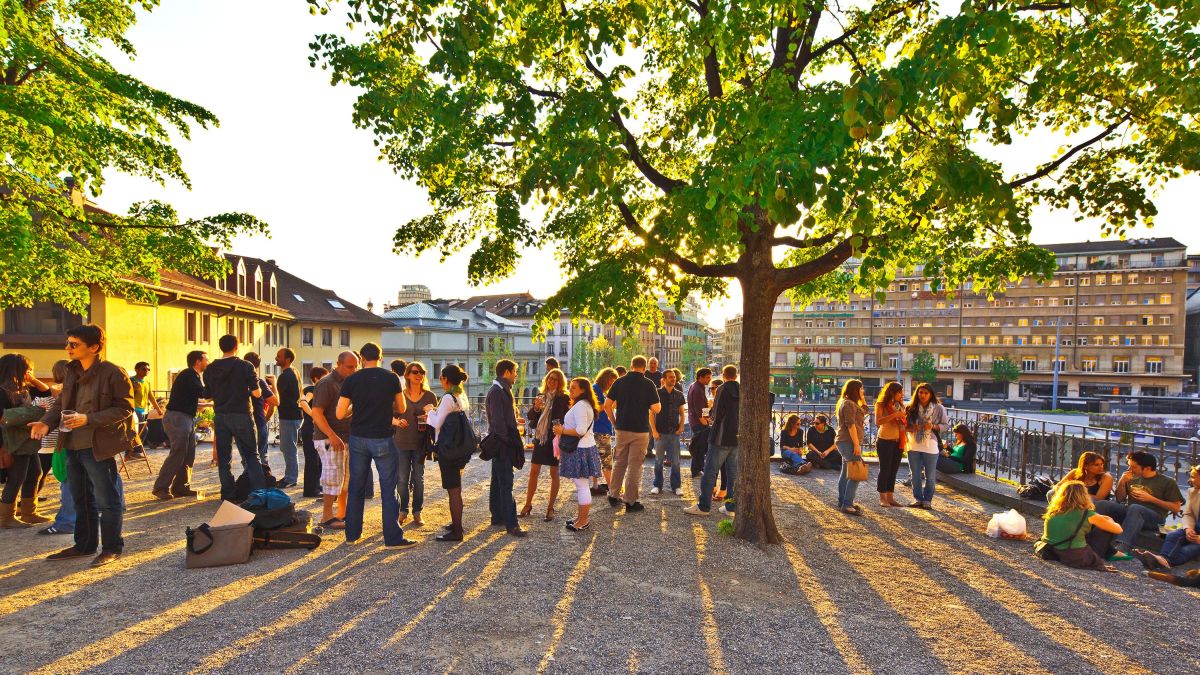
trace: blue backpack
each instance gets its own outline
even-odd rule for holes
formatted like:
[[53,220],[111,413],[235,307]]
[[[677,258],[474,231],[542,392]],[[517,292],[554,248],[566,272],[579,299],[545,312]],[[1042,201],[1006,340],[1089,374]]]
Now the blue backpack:
[[[479,452],[479,440],[466,413],[461,410],[461,403],[459,409],[448,414],[440,429],[434,449],[438,459],[453,462],[468,462],[471,457]],[[456,404],[459,399],[455,398]]]
[[253,490],[240,507],[255,514],[253,525],[256,529],[271,530],[291,524],[294,517],[295,507],[289,495],[281,490],[274,488],[264,488]]

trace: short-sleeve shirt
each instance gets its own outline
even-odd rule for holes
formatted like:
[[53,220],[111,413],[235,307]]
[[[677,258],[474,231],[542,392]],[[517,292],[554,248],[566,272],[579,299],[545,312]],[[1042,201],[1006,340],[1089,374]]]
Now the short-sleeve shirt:
[[615,381],[607,394],[607,398],[617,402],[616,424],[617,431],[627,431],[633,433],[649,433],[649,411],[652,405],[659,403],[658,392],[652,381],[637,371],[630,371]]
[[[1054,548],[1064,550],[1081,548],[1087,545],[1086,537],[1092,528],[1091,522],[1080,523],[1081,516],[1085,521],[1097,513],[1093,510],[1083,511],[1079,509],[1051,516],[1046,522],[1042,539],[1050,544],[1059,544]],[[1065,539],[1066,543],[1060,544]],[[1075,533],[1074,538],[1071,533]]]
[[398,416],[408,422],[407,428],[394,427],[394,441],[398,449],[411,451],[422,449],[426,432],[418,431],[418,416],[424,414],[425,405],[438,405],[438,398],[432,391],[424,390],[419,400],[415,402],[406,396],[406,411]]
[[[311,408],[322,408],[330,429],[344,441],[349,437],[352,416],[345,419],[338,419],[336,413],[337,403],[341,393],[342,385],[346,378],[341,377],[336,370],[324,377],[315,387],[313,399],[310,404]],[[329,440],[318,425],[314,424],[314,440]]]
[[390,370],[379,367],[370,367],[356,372],[349,376],[342,385],[340,396],[349,399],[353,405],[353,413],[351,420],[350,434],[357,437],[374,439],[389,438],[393,435],[392,421],[396,395],[402,393],[402,387],[399,377]]
[[250,393],[258,386],[258,377],[252,365],[246,361],[237,357],[228,357],[213,360],[206,369],[204,375],[209,394],[213,400],[215,414],[252,414]]
[[660,434],[676,434],[680,433],[679,410],[685,403],[685,396],[679,387],[674,387],[669,393],[664,387],[660,387],[657,391],[662,408],[655,418],[655,427]]
[[[1173,479],[1157,472],[1154,477],[1148,478],[1136,477],[1130,480],[1127,487],[1134,485],[1141,485],[1152,495],[1158,499],[1169,502],[1184,502],[1183,497],[1177,482]],[[1141,504],[1157,512],[1165,518],[1168,514],[1168,510],[1157,505],[1138,501],[1130,498],[1130,503]]]
[[279,418],[283,420],[299,420],[304,416],[298,404],[301,394],[299,379],[294,369],[289,367],[282,370],[277,380],[278,396],[279,400],[278,409]]
[[594,424],[593,433],[603,435],[612,435],[613,431],[612,424],[608,417],[607,413],[603,411],[603,407],[606,397],[598,383],[592,386],[596,396],[599,413],[596,417]]
[[[314,430],[314,426],[311,416],[306,413],[305,414],[302,409],[303,419],[301,426],[301,432],[305,434],[312,434]],[[307,397],[315,393],[315,385],[308,385],[303,388],[302,393],[303,396]],[[311,398],[308,400],[311,402]]]
[[842,399],[837,409],[837,420],[838,426],[835,438],[837,442],[854,442],[849,430],[852,426],[857,428],[860,441],[864,438],[865,413],[857,403],[849,399]]
[[806,436],[806,445],[812,445],[822,452],[834,445],[835,441],[836,433],[834,429],[827,425],[824,432],[818,431],[815,425],[808,429]]
[[150,394],[150,386],[143,379],[137,378],[130,378],[133,395],[133,403],[135,410],[144,411],[148,408],[148,402]]

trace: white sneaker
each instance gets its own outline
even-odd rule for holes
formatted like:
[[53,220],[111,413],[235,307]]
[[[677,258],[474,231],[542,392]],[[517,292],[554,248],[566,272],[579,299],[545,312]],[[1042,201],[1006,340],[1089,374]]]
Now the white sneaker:
[[698,505],[694,505],[684,509],[684,512],[690,515],[703,516],[709,515],[708,511],[701,510]]
[[676,490],[675,488],[674,494],[677,496],[682,496],[683,492],[681,488],[677,488]]
[[651,495],[657,495],[661,493],[661,489],[657,487],[653,487],[650,492]]
[[733,515],[725,508],[727,507],[723,504],[719,507],[718,511],[720,514],[727,515]]

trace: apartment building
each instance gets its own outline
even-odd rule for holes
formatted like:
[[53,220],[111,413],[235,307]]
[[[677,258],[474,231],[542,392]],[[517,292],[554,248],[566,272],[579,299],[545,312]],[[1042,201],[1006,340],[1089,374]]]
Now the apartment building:
[[[939,393],[956,399],[1044,397],[1051,394],[1055,357],[1059,362],[1059,396],[1130,395],[1167,395],[1181,393],[1188,376],[1184,370],[1185,306],[1188,266],[1184,244],[1169,238],[1048,245],[1059,267],[1047,282],[1026,278],[1008,284],[1004,292],[990,299],[975,293],[969,281],[953,296],[934,291],[918,269],[912,277],[899,278],[887,289],[883,303],[870,296],[854,296],[846,301],[823,299],[795,308],[785,296],[776,304],[772,325],[772,369],[776,388],[787,387],[798,356],[808,353],[824,390],[832,393],[848,378],[861,378],[869,391],[876,391],[899,371],[910,386],[913,356],[926,350],[933,356]],[[1007,357],[1020,367],[1019,380],[1006,386],[995,381],[990,372],[994,360]],[[726,352],[740,353],[740,316],[726,326]]]

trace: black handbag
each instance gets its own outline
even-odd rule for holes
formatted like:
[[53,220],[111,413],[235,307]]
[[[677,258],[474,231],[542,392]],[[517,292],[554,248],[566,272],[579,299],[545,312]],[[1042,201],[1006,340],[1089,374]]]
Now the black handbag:
[[561,433],[558,439],[558,443],[560,454],[568,454],[576,451],[583,436],[590,432],[593,424],[589,424],[588,428],[581,436],[569,436]]
[[1034,543],[1034,555],[1040,559],[1050,561],[1057,560],[1056,547],[1066,543],[1074,539],[1082,528],[1083,524],[1088,520],[1086,510],[1082,515],[1080,521],[1075,530],[1069,537],[1058,542],[1053,543],[1043,540],[1039,540]]
[[480,443],[480,458],[485,461],[489,461],[499,457],[503,456],[508,449],[508,445],[505,437],[494,433],[489,433],[484,437]]

